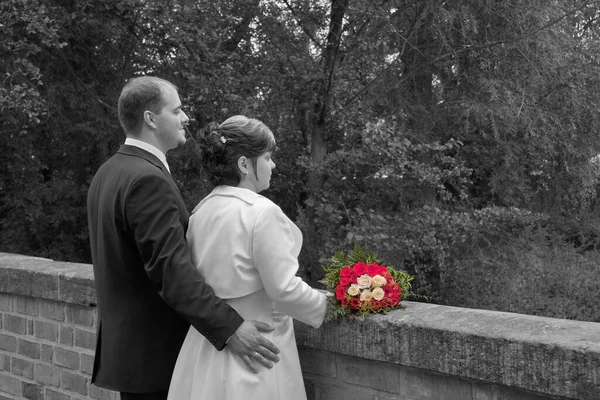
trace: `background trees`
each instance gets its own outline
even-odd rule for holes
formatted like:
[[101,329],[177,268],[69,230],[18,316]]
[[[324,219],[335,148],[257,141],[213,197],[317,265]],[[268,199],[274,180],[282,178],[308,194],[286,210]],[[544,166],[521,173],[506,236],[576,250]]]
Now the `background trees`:
[[[205,125],[238,113],[262,119],[278,136],[277,171],[268,193],[302,228],[306,236],[300,272],[314,283],[321,275],[320,265],[337,249],[349,249],[354,241],[416,275],[415,290],[440,302],[600,321],[596,304],[598,219],[595,208],[600,142],[597,133],[598,88],[598,0],[433,1],[405,0],[359,1],[355,0],[139,1],[4,0],[0,6],[0,105],[2,112],[0,123],[0,247],[4,251],[89,263],[85,211],[87,187],[95,170],[123,141],[114,106],[124,81],[137,74],[155,74],[177,83],[192,121],[191,136]],[[176,179],[190,208],[211,188],[201,175],[192,140],[168,156]]]

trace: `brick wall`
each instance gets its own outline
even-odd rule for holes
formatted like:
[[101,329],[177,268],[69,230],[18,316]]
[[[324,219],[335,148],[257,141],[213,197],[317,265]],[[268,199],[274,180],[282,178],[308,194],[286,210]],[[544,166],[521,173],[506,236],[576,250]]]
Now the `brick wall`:
[[0,253],[0,400],[26,399],[37,400],[72,400],[79,399],[114,400],[118,398],[117,393],[98,388],[90,383],[96,337],[96,313],[92,271],[90,265],[54,262],[46,259]]
[[96,317],[95,308],[39,298],[0,293],[0,399],[24,398],[35,400],[51,399],[62,400],[91,398],[104,400],[115,399],[115,394],[96,387],[90,384],[96,335],[95,331]]
[[[600,324],[417,303],[405,302],[406,309],[362,319],[331,321],[317,329],[295,322],[296,336],[309,400],[562,400],[567,399],[600,400]],[[39,258],[0,253],[0,400],[30,399],[35,400],[117,400],[117,393],[95,387],[90,383],[95,343],[96,311],[92,269],[90,265],[58,262]]]

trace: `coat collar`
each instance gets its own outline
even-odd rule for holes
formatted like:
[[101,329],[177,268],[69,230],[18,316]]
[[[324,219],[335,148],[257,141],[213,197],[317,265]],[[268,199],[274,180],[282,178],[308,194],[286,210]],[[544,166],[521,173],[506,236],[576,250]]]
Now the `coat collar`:
[[215,187],[209,195],[207,196],[196,206],[192,212],[193,213],[200,207],[208,200],[213,197],[221,196],[228,197],[232,197],[237,198],[251,205],[260,197],[262,196],[248,189],[235,187],[226,185],[221,185]]
[[170,176],[170,174],[163,162],[154,155],[147,151],[136,146],[127,145],[123,144],[116,153],[143,158],[157,167],[166,174]]

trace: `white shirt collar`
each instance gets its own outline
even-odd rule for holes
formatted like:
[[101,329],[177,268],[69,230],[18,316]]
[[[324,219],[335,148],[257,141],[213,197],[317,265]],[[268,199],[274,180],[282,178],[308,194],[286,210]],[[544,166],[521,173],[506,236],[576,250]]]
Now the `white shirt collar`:
[[164,165],[170,173],[170,169],[168,164],[164,153],[154,146],[146,142],[131,138],[126,138],[125,143],[123,144],[134,146],[142,149],[152,154],[158,158]]

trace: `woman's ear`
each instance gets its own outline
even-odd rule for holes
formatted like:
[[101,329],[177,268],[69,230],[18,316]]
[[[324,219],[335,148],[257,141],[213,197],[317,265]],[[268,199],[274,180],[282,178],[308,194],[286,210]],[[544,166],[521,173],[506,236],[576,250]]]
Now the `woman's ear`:
[[238,169],[243,176],[248,175],[249,171],[248,167],[249,163],[248,161],[250,161],[244,156],[240,156],[237,161],[237,165]]

